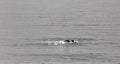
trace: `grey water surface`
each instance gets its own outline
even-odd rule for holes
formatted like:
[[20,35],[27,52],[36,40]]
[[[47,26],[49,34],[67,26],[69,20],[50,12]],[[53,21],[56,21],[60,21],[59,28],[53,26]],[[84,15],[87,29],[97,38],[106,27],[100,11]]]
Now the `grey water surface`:
[[[120,1],[118,0],[0,0],[0,64],[120,64],[120,13]],[[79,45],[56,45],[58,46],[51,45],[47,45],[40,42],[43,41],[51,41],[64,40],[66,39],[74,39],[79,41]]]

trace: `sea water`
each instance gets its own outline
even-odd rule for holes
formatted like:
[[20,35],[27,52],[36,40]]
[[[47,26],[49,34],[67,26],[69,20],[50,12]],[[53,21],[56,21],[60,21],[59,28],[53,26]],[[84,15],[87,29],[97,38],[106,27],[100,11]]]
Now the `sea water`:
[[[0,0],[0,64],[120,64],[120,27],[120,13],[119,0]],[[80,45],[60,45],[56,46],[52,45],[41,44],[41,40],[43,44],[45,40],[46,41],[55,41],[63,40],[68,39],[79,40]]]

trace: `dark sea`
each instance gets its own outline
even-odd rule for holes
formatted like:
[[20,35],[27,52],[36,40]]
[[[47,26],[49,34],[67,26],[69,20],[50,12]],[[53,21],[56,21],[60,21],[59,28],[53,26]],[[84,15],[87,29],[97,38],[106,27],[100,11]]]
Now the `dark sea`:
[[[118,0],[0,0],[0,64],[120,64],[120,1]],[[73,44],[75,45],[47,45],[47,44],[43,42],[41,44],[41,41],[53,41],[64,40],[67,39],[74,39],[79,41],[79,45]]]

